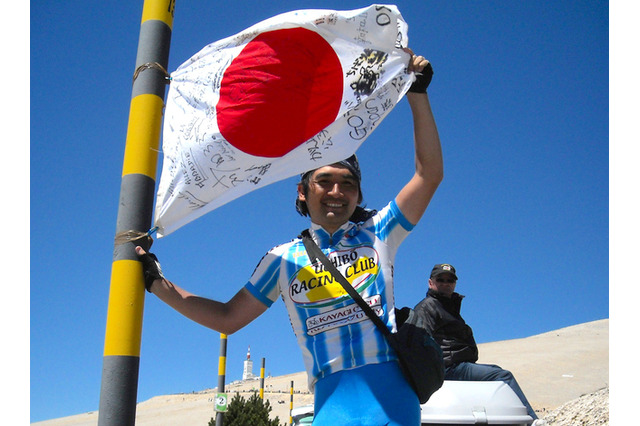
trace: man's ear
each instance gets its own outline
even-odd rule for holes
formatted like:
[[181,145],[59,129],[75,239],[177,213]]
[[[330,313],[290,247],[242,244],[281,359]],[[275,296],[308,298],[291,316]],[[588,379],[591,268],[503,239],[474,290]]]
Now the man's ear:
[[429,278],[428,283],[428,287],[431,289],[437,290],[437,289],[431,278]]
[[305,197],[303,185],[300,182],[297,186],[298,198],[301,202],[302,201],[306,202],[306,197]]

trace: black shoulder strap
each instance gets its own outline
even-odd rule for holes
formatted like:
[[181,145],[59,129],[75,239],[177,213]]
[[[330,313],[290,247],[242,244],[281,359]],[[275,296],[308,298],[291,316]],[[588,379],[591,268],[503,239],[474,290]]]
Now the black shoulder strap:
[[327,257],[318,246],[312,238],[308,230],[306,228],[301,234],[301,238],[312,263],[314,263],[314,259],[319,260],[324,266],[342,286],[350,296],[359,306],[385,336],[389,336],[391,333],[388,328],[368,304],[362,298],[335,266]]

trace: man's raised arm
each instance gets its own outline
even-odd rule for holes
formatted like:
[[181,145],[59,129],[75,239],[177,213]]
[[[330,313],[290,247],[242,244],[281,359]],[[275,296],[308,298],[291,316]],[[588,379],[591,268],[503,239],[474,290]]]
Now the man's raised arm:
[[440,140],[426,90],[433,72],[430,64],[424,57],[412,55],[409,69],[421,74],[407,94],[407,98],[410,105],[413,117],[414,129],[415,157],[415,174],[395,198],[398,206],[408,220],[413,224],[417,224],[424,213],[430,201],[443,178],[443,161]]

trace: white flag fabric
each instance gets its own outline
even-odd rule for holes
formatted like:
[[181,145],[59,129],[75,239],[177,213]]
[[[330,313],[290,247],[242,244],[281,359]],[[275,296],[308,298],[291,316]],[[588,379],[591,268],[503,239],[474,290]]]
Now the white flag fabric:
[[206,213],[253,190],[300,173],[342,160],[352,155],[407,91],[414,78],[406,69],[411,56],[402,50],[408,44],[407,25],[395,5],[373,5],[353,11],[303,10],[284,13],[257,24],[240,33],[207,46],[172,73],[166,106],[163,133],[163,167],[157,195],[155,219],[159,237],[165,236]]

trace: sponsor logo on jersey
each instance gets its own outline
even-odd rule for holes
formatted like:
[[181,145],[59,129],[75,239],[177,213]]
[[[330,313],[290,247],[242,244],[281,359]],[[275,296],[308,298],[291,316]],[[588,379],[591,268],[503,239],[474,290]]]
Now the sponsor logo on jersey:
[[[339,282],[318,262],[300,269],[293,277],[289,285],[289,298],[300,307],[314,308],[333,305],[341,302],[349,297]],[[358,293],[362,293],[375,279],[379,271],[379,255],[372,247],[362,246],[353,249],[334,252],[328,255],[329,259],[344,276],[347,280]]]
[[[368,319],[367,316],[356,303],[350,305],[307,318],[306,322],[307,332],[308,336],[313,336],[319,333],[334,329],[345,325],[354,324]],[[383,314],[381,304],[381,295],[375,295],[364,299],[379,317]]]

